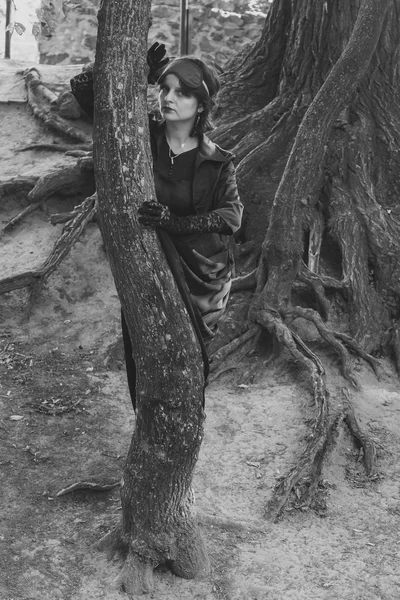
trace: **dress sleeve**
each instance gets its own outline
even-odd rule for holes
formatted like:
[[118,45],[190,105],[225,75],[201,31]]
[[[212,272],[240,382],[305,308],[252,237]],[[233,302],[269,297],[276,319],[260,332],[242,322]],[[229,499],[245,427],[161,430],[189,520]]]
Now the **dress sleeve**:
[[243,210],[243,206],[240,200],[237,186],[235,169],[232,160],[223,165],[215,193],[213,205],[213,212],[219,214],[234,234],[240,228],[242,219]]

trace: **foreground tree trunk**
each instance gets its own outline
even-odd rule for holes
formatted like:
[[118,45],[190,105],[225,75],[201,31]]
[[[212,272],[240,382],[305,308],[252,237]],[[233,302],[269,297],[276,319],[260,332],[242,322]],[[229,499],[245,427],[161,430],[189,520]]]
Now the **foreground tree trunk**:
[[121,549],[128,553],[121,579],[122,586],[132,595],[152,588],[152,568],[161,563],[168,563],[176,575],[192,579],[207,566],[207,558],[195,518],[191,482],[203,435],[204,406],[204,385],[203,362],[199,344],[155,234],[142,228],[137,221],[137,207],[145,200],[154,198],[146,103],[147,73],[146,63],[147,33],[150,21],[150,2],[146,0],[104,0],[100,9],[95,71],[94,163],[98,197],[100,225],[122,307],[133,342],[135,360],[137,367],[137,414],[136,425],[123,474],[122,499],[123,517],[120,526],[106,538],[102,545],[114,550]]

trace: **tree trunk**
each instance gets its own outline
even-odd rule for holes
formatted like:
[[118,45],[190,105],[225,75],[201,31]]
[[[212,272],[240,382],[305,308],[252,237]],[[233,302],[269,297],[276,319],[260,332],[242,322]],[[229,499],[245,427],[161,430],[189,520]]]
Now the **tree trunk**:
[[[397,321],[400,310],[399,293],[399,223],[396,212],[399,185],[394,176],[400,166],[400,157],[394,150],[399,144],[399,78],[394,56],[399,42],[400,30],[397,15],[400,8],[399,0],[378,3],[331,0],[327,2],[276,0],[267,17],[262,38],[236,65],[232,62],[223,90],[214,139],[234,151],[238,161],[238,179],[246,213],[241,241],[254,240],[263,257],[258,272],[258,291],[264,290],[264,299],[253,304],[277,306],[298,302],[293,285],[302,260],[320,279],[320,295],[315,298],[315,288],[309,285],[308,301],[314,294],[313,305],[317,301],[329,309],[326,293],[332,298],[332,286],[321,283],[324,276],[334,276],[334,300],[346,305],[348,331],[367,352],[379,352],[388,345],[392,324]],[[252,89],[258,85],[261,92],[253,105]],[[272,32],[280,31],[280,49]],[[270,74],[269,82],[261,76],[262,71]],[[272,77],[272,64],[280,68]]]
[[151,571],[157,564],[168,563],[177,575],[191,579],[207,567],[207,559],[195,519],[191,483],[203,435],[204,405],[204,377],[201,350],[193,328],[159,244],[156,233],[141,228],[137,220],[137,209],[142,202],[155,197],[153,182],[146,103],[146,61],[147,33],[150,22],[150,2],[146,0],[110,0],[102,2],[99,14],[99,25],[95,69],[94,160],[99,206],[100,225],[122,307],[133,343],[133,354],[137,369],[137,412],[136,425],[124,470],[121,496],[123,515],[120,527],[109,536],[108,542],[112,549],[121,548],[128,552],[121,580],[122,585],[132,595],[152,588]]

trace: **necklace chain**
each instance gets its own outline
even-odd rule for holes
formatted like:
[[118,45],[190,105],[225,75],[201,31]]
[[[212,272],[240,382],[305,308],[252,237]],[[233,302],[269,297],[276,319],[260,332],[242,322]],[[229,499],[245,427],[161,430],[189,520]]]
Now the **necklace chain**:
[[168,149],[168,154],[171,162],[171,166],[175,165],[174,164],[174,160],[184,152],[184,150],[183,150],[179,153],[174,153],[169,145],[168,144],[169,151]]
[[180,144],[180,145],[182,149],[180,152],[176,153],[171,149],[171,146],[169,141],[166,136],[166,140],[168,145],[168,153],[171,163],[171,168],[174,164],[174,160],[181,154],[185,151],[184,149],[186,144],[188,141],[190,136],[185,140],[186,141]]

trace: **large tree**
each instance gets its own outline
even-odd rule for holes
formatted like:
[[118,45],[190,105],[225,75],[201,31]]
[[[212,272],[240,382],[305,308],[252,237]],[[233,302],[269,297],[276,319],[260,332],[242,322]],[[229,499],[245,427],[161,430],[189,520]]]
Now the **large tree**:
[[152,588],[152,572],[156,565],[168,563],[174,573],[182,577],[192,578],[208,567],[207,558],[194,514],[191,481],[203,435],[204,405],[204,367],[200,344],[158,242],[156,233],[147,231],[137,222],[137,209],[142,202],[155,197],[148,129],[146,84],[147,78],[146,53],[151,4],[149,0],[103,0],[98,15],[99,24],[95,67],[94,162],[100,225],[122,307],[133,342],[133,353],[137,371],[136,395],[137,405],[135,428],[124,471],[121,495],[123,514],[120,526],[103,541],[102,545],[109,545],[111,551],[122,548],[127,554],[121,582],[130,595]]
[[[351,406],[351,386],[359,385],[352,372],[350,351],[362,356],[378,372],[376,355],[386,353],[400,363],[399,245],[398,184],[400,115],[397,58],[400,0],[273,0],[260,40],[230,62],[225,71],[213,139],[236,153],[239,186],[246,211],[239,254],[253,267],[236,280],[234,288],[243,292],[247,309],[240,336],[220,349],[216,339],[213,370],[225,369],[220,363],[248,352],[265,331],[280,343],[281,352],[295,359],[310,375],[316,408],[308,443],[298,461],[278,484],[266,513],[273,519],[279,515],[295,487],[297,505],[312,504],[325,456],[340,422],[346,422],[364,453],[366,472],[373,476],[375,448],[368,436],[360,429]],[[157,314],[172,310],[166,299],[179,297],[153,234],[141,232],[135,217],[138,202],[153,195],[145,114],[145,54],[149,7],[148,0],[102,3],[97,58],[98,80],[95,155],[101,226],[107,244],[119,294],[131,330],[137,338],[139,413],[124,477],[124,521],[108,540],[129,550],[123,581],[133,591],[158,559],[169,561],[176,573],[191,576],[206,563],[191,515],[190,481],[201,439],[202,405],[201,355],[184,308],[168,315],[173,327],[163,320],[158,325],[142,299],[151,297]],[[307,331],[307,323],[340,356],[349,387],[340,409],[335,407],[326,388],[323,361],[300,331]],[[171,513],[171,486],[177,476],[180,483],[184,519]],[[181,357],[174,342],[174,325],[185,334],[185,358]],[[34,180],[13,183],[31,189],[31,198],[38,199],[38,185]],[[0,291],[29,283],[29,278],[0,283]],[[151,476],[165,468],[157,495]],[[176,434],[189,423],[186,441],[178,440]],[[139,505],[139,496],[150,498],[150,508]],[[135,283],[140,279],[144,295],[135,295]],[[186,458],[182,467],[177,463],[181,451]],[[149,366],[156,368],[157,378],[150,377]],[[94,203],[84,204],[86,218]],[[79,174],[88,173],[80,163]],[[167,341],[173,353],[164,351]],[[193,376],[196,390],[189,384]]]

